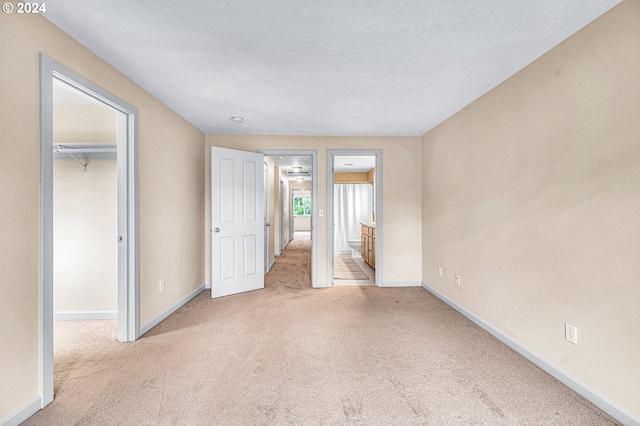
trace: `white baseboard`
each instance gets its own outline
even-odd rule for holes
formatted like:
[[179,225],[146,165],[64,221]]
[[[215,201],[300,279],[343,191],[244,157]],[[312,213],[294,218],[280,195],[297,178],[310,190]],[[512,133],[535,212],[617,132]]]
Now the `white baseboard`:
[[630,412],[559,368],[539,355],[477,316],[466,309],[434,288],[423,282],[422,287],[437,297],[505,344],[561,382],[610,415],[625,425],[640,425],[640,419]]
[[268,266],[268,272],[272,269],[275,264],[275,258]]
[[385,281],[378,287],[421,287],[422,283],[417,281],[413,282],[413,281]]
[[4,418],[0,420],[0,426],[17,426],[26,420],[42,408],[42,401],[40,396],[37,396],[25,404],[21,407],[14,411]]
[[176,311],[196,296],[202,292],[205,288],[205,284],[202,285],[181,299],[173,305],[159,315],[155,318],[141,327],[140,332],[140,336],[144,335],[147,332],[158,324]]
[[117,311],[63,311],[59,312],[54,312],[54,320],[106,320],[117,319]]
[[204,288],[207,289],[211,289],[211,283],[207,282],[204,284]]

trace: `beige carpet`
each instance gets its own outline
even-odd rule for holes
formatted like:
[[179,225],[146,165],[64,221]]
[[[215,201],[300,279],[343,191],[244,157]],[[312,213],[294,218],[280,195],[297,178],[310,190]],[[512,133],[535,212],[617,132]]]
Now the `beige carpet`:
[[265,289],[213,300],[204,292],[133,344],[116,343],[114,321],[56,322],[55,402],[28,420],[26,425],[470,425],[615,425],[611,418],[421,288],[340,287],[312,290],[309,283],[308,241],[293,241],[268,276]]
[[339,256],[334,256],[334,278],[338,279],[351,280],[367,280],[368,276],[362,271],[349,255],[341,255]]

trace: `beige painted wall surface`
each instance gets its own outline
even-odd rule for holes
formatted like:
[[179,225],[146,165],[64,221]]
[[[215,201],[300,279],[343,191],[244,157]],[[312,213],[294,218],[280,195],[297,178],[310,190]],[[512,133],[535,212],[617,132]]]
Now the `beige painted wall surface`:
[[267,165],[268,169],[267,185],[268,189],[268,198],[267,221],[270,225],[268,228],[268,240],[267,245],[268,253],[267,260],[268,258],[267,267],[271,265],[275,258],[274,246],[275,244],[275,235],[273,225],[275,221],[275,213],[276,204],[280,202],[276,200],[275,169],[273,158],[265,157],[264,161]]
[[284,203],[283,216],[283,225],[284,231],[283,235],[285,244],[289,242],[290,230],[290,183],[283,171],[281,171],[281,178],[284,182],[284,192],[280,195],[285,197]]
[[[385,258],[384,256],[383,281],[392,282],[420,282],[422,273],[420,263],[422,259],[421,248],[421,182],[417,181],[415,185],[405,185],[407,173],[419,174],[421,169],[421,137],[354,137],[287,136],[206,135],[206,153],[209,153],[211,145],[254,152],[260,149],[307,150],[318,150],[318,209],[326,209],[326,169],[327,149],[383,149],[383,215]],[[321,286],[326,283],[326,216],[319,217],[318,230],[318,280]],[[207,238],[206,251],[206,260],[210,255],[208,231],[210,227],[210,156],[206,154],[206,223],[205,227]],[[205,276],[210,283],[210,262],[207,260]]]
[[290,181],[289,185],[291,190],[296,189],[311,189],[312,187],[312,182],[310,181],[305,181],[301,182],[295,181]]
[[346,173],[338,172],[334,174],[334,183],[368,183],[368,176],[366,172],[362,173]]
[[[199,286],[203,280],[204,171],[203,147],[205,135],[41,16],[33,15],[0,14],[0,90],[2,94],[0,105],[0,147],[4,153],[0,158],[0,234],[0,269],[4,275],[0,283],[0,323],[12,325],[0,329],[0,420],[38,395],[39,281],[38,275],[39,243],[39,53],[41,52],[139,108],[140,269],[141,324],[148,322]],[[166,291],[158,294],[158,279],[166,279]]]
[[274,235],[273,250],[275,255],[280,255],[280,237],[281,215],[280,200],[282,195],[280,192],[280,187],[281,171],[280,167],[274,167],[274,173],[273,177],[274,185],[274,198],[272,203],[274,211],[273,219],[273,223],[271,223],[271,229]]
[[310,216],[296,216],[298,217],[294,217],[294,231],[310,231],[311,229],[311,221]]
[[373,168],[367,172],[367,181],[372,184],[374,183],[374,175],[376,171],[375,167]]
[[[274,210],[273,219],[271,226],[274,235],[273,244],[273,248],[274,254],[278,255],[281,253],[282,241],[288,242],[289,230],[289,208],[288,204],[289,196],[289,182],[287,177],[283,170],[279,167],[274,167],[274,197],[272,205]],[[281,217],[282,219],[282,228],[284,229],[283,238],[281,238]],[[283,192],[280,191],[280,183],[283,182]],[[281,210],[281,199],[284,198],[282,206]]]
[[[627,0],[423,137],[423,280],[470,311],[601,394],[640,417],[640,281],[640,228],[637,221],[640,208],[640,63],[640,2]],[[564,341],[564,322],[578,327],[578,346]],[[454,274],[461,274],[461,287],[454,286]],[[438,265],[445,267],[444,278],[437,277]]]
[[91,160],[85,172],[75,160],[54,160],[54,312],[76,312],[117,311],[118,264],[117,221],[117,183],[116,160]]
[[54,144],[61,143],[79,143],[116,144],[116,129],[117,123],[116,111],[104,106],[96,104],[56,104],[53,113]]

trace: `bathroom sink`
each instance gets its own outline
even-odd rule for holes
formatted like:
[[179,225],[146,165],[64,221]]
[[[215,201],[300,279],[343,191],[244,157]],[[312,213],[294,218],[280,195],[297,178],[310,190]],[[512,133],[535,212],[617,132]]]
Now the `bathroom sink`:
[[376,225],[375,222],[362,222],[364,223],[360,223],[363,225],[375,228]]

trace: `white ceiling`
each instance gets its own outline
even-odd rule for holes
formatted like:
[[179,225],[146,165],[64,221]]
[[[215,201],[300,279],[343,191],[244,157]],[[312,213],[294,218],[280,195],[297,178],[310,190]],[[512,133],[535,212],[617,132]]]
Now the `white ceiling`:
[[[412,0],[333,0],[313,1],[285,0],[196,0],[179,2],[167,0],[95,0],[79,3],[75,0],[51,0],[44,16],[207,134],[243,134],[336,135],[422,135],[620,2],[620,0]],[[231,123],[230,116],[244,116],[244,123]]]
[[376,156],[334,156],[334,172],[355,172],[360,173],[369,171],[375,167]]
[[[290,180],[297,180],[299,176],[305,181],[312,181],[312,173],[313,165],[311,156],[267,156],[273,159],[274,165],[279,167],[287,173]],[[295,174],[293,167],[300,167],[302,168],[301,172],[309,172],[309,177],[302,177]],[[288,175],[292,173],[292,175]]]

